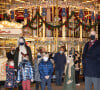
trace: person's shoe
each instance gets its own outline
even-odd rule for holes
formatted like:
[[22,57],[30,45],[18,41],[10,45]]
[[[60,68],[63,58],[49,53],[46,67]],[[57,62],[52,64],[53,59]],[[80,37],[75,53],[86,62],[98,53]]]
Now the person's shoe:
[[80,83],[79,83],[77,84],[76,85],[76,86],[80,86]]

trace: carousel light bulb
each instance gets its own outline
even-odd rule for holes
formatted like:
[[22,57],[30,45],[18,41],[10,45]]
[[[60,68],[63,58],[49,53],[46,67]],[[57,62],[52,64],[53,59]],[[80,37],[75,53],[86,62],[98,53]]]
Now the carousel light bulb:
[[4,27],[2,26],[4,25],[0,24],[0,29]]

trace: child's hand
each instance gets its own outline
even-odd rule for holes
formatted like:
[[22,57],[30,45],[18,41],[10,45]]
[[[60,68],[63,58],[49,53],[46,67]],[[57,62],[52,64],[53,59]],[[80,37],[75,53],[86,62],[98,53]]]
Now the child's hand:
[[31,78],[31,82],[34,82],[33,78],[32,80]]
[[45,79],[49,79],[49,76],[45,76]]
[[21,81],[16,81],[18,83]]
[[46,77],[49,79],[49,76]]

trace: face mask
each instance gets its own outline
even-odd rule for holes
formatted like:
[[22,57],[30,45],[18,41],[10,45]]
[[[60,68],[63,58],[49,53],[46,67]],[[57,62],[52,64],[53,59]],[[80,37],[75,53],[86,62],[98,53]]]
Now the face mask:
[[14,62],[10,62],[9,64],[10,66],[14,66]]
[[64,51],[60,51],[60,54],[64,53],[62,52]]
[[18,43],[21,45],[24,45],[24,43],[22,42]]
[[48,61],[48,57],[43,57],[43,59],[45,62]]
[[90,36],[91,40],[95,40],[95,35],[92,35]]
[[23,57],[23,60],[28,60],[28,58],[27,57]]

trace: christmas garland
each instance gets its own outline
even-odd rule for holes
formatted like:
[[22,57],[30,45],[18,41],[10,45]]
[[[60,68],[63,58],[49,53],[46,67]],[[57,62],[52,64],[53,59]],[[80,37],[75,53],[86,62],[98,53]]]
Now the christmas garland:
[[[91,25],[86,25],[85,23],[81,22],[79,18],[76,16],[74,11],[72,11],[70,16],[69,17],[64,23],[60,23],[59,25],[52,25],[43,20],[43,17],[38,13],[40,12],[36,12],[36,14],[34,18],[29,22],[28,21],[27,25],[23,26],[23,28],[27,27],[27,26],[31,28],[33,30],[37,30],[37,27],[33,27],[32,25],[37,18],[37,16],[40,20],[41,18],[41,22],[42,21],[40,25],[38,25],[38,29],[39,28],[43,25],[44,22],[45,24],[45,26],[51,30],[54,30],[55,28],[59,28],[58,29],[62,27],[64,24],[66,27],[67,28],[70,30],[74,29],[75,30],[80,27],[81,24],[83,28],[83,29],[87,31],[91,30],[91,28],[96,27],[98,23],[99,25],[100,21],[99,19],[94,25],[89,24]],[[69,21],[72,17],[73,15],[76,19],[78,23],[76,26],[77,27],[71,28],[69,25]]]

